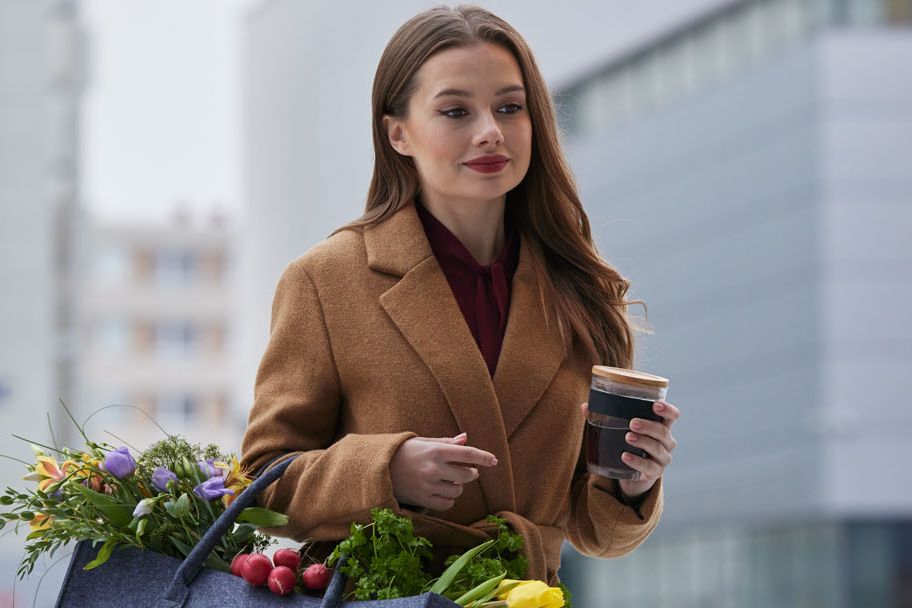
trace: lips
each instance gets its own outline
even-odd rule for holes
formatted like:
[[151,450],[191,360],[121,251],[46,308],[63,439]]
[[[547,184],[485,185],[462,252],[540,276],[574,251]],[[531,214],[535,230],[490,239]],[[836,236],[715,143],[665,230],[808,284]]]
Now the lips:
[[500,171],[506,166],[510,159],[501,155],[494,155],[490,156],[479,157],[463,164],[476,171],[484,173],[495,173]]
[[465,163],[466,165],[496,165],[505,163],[509,161],[508,157],[501,155],[488,155],[479,157]]

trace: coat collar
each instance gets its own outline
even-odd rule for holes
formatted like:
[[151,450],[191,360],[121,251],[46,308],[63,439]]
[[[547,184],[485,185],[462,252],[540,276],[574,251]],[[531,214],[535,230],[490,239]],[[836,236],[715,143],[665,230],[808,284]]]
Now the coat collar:
[[449,285],[433,254],[413,204],[409,203],[382,223],[364,229],[364,239],[369,267],[402,278],[379,297],[380,304],[435,377],[461,430],[467,432],[471,445],[493,453],[501,464],[493,468],[479,467],[480,483],[491,513],[516,510],[509,439],[542,397],[564,358],[562,342],[553,321],[548,323],[542,308],[530,250],[525,238],[521,235],[519,263],[513,279],[506,332],[493,379],[464,319]]

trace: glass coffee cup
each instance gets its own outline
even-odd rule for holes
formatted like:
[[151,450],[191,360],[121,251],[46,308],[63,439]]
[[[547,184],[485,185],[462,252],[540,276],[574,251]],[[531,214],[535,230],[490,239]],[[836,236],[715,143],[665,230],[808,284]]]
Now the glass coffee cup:
[[627,451],[645,458],[649,455],[644,451],[627,443],[626,437],[632,417],[662,422],[662,417],[653,412],[653,402],[667,398],[668,379],[654,375],[627,369],[604,366],[593,366],[585,434],[587,463],[587,470],[593,474],[610,478],[632,480],[639,479],[639,473],[621,460],[622,452]]

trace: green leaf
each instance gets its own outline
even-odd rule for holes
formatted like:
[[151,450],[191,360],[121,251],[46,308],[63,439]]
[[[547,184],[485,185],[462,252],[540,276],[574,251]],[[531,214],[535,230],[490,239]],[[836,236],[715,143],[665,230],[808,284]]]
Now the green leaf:
[[170,540],[174,545],[185,557],[189,555],[193,548],[185,543],[181,540],[176,537],[171,537]]
[[474,547],[463,554],[450,566],[446,569],[434,585],[430,589],[431,592],[441,594],[446,591],[459,573],[470,560],[493,544],[494,540],[492,539]]
[[204,562],[204,566],[227,573],[231,572],[230,571],[230,564],[224,560],[220,559],[219,557],[212,553]]
[[78,489],[87,499],[95,507],[112,523],[121,528],[127,527],[132,520],[132,510],[131,506],[121,503],[109,496],[94,491],[80,484],[70,484],[70,486]]
[[109,538],[101,547],[95,559],[84,566],[84,570],[91,570],[105,563],[109,559],[117,545],[117,541]]
[[259,527],[278,527],[286,525],[289,520],[288,516],[271,510],[259,507],[248,507],[242,511],[235,521],[240,522],[246,522]]
[[461,606],[465,606],[469,603],[483,598],[488,599],[499,584],[506,576],[506,571],[497,576],[489,579],[481,583],[455,600],[455,603]]
[[144,533],[147,526],[149,520],[146,518],[142,518],[137,525],[136,536],[137,539],[141,538]]
[[166,511],[173,517],[177,519],[183,519],[190,513],[190,498],[185,492],[175,501],[168,501],[164,503]]

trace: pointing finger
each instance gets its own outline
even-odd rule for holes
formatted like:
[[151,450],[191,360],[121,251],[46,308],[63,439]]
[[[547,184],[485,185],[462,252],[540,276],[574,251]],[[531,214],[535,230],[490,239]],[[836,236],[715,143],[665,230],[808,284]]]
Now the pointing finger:
[[470,446],[460,446],[455,445],[444,448],[444,455],[447,460],[452,463],[463,463],[471,465],[494,466],[498,464],[497,458],[489,452]]

